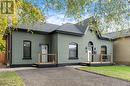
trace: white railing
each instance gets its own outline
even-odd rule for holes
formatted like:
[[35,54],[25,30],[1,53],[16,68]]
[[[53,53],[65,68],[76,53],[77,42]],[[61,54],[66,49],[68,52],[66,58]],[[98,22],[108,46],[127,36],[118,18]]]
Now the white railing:
[[101,64],[103,62],[108,62],[113,63],[113,59],[112,55],[102,54],[100,54],[100,60]]
[[[112,55],[102,54],[92,54],[90,55],[91,59],[90,57],[88,62],[90,63],[93,62],[101,62],[100,63],[106,62],[113,63],[113,56]],[[93,57],[93,61],[92,60],[92,55]]]
[[46,57],[47,61],[46,63],[49,63],[57,64],[58,62],[58,58],[57,60],[56,54],[43,54],[39,53],[38,56],[38,63],[44,63],[46,62],[43,62],[43,60],[42,56],[46,56],[47,58]]

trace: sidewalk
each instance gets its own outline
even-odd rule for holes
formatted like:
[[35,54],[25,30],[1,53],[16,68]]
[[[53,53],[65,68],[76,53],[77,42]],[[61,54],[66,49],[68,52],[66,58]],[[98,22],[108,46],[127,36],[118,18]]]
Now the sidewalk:
[[2,68],[0,65],[0,72],[5,72],[12,71],[23,70],[27,70],[36,69],[38,68],[32,67],[25,67],[13,68],[4,68],[6,67]]

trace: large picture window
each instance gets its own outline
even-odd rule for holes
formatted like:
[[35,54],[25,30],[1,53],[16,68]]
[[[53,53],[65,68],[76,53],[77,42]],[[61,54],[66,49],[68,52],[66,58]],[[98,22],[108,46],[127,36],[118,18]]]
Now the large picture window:
[[76,43],[69,43],[69,59],[78,59],[78,44]]
[[25,40],[23,42],[23,54],[24,58],[22,59],[31,59],[31,41]]

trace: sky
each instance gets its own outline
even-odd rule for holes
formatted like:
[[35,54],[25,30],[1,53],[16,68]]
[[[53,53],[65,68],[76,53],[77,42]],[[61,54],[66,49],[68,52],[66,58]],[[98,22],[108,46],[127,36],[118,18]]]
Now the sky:
[[74,23],[72,24],[76,23],[76,20],[69,18],[65,18],[64,14],[55,14],[51,16],[47,16],[46,18],[46,22],[49,23],[60,25],[67,23]]
[[[52,9],[48,9],[48,10],[45,9],[44,8],[45,8],[44,3],[45,5],[44,0],[34,0],[34,1],[32,0],[27,0],[32,2],[33,1],[33,2],[36,6],[36,3],[38,7],[43,8],[44,9],[44,12],[44,13],[46,17],[46,22],[49,23],[56,24],[57,25],[61,25],[67,23],[73,23],[74,24],[78,22],[79,21],[74,20],[76,19],[65,17],[65,13],[63,12],[58,12]],[[88,18],[92,16],[93,12],[91,12],[91,14],[87,12],[83,15],[83,20]],[[125,28],[129,28],[129,25],[130,21],[127,21],[125,24],[125,20],[123,24]],[[115,24],[114,26],[112,22],[111,27],[112,28],[116,28],[114,27],[120,28],[120,25],[115,26]],[[93,10],[93,8],[95,6],[91,6]],[[112,29],[108,31],[114,30],[115,29]],[[94,5],[93,3],[92,5]]]
[[[49,10],[45,9],[44,8],[45,8],[44,4],[44,0],[33,0],[35,1],[31,0],[26,0],[33,3],[32,4],[36,5],[40,8],[42,8],[44,9],[44,13],[46,17],[46,23],[50,23],[58,25],[61,25],[67,23],[73,23],[74,24],[78,22],[79,21],[74,20],[76,19],[65,17],[65,13],[63,12],[58,12],[52,9],[47,9]],[[89,15],[91,14],[86,13],[88,14],[83,15],[83,18],[86,19],[91,16]]]
[[46,11],[45,14],[46,18],[46,22],[49,23],[60,25],[67,23],[76,23],[76,21],[74,19],[70,18],[66,18],[64,14],[62,13],[57,12],[53,10],[48,10],[50,11]]
[[[54,10],[50,9],[48,11],[44,11],[45,13],[46,18],[46,22],[49,23],[60,25],[67,23],[71,23],[74,24],[78,22],[78,20],[77,22],[74,18],[70,18],[66,17],[64,12],[58,12]],[[87,14],[83,15],[83,19],[88,19],[86,18],[90,17],[90,14],[86,13]]]
[[[60,25],[67,23],[71,23],[74,24],[78,22],[79,21],[74,20],[76,19],[64,17],[66,16],[63,14],[57,14],[59,13],[55,14],[55,13],[52,15],[47,15],[46,20],[47,23],[50,23]],[[91,16],[88,14],[87,13],[84,17],[84,19],[86,19]]]

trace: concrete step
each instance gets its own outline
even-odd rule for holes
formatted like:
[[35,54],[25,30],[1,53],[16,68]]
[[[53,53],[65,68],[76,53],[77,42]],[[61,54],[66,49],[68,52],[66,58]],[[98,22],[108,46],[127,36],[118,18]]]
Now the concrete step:
[[36,64],[35,63],[36,67],[41,68],[46,68],[53,67],[57,67],[59,65],[55,64]]
[[79,64],[82,66],[110,66],[114,64],[112,63],[88,63],[84,62]]

